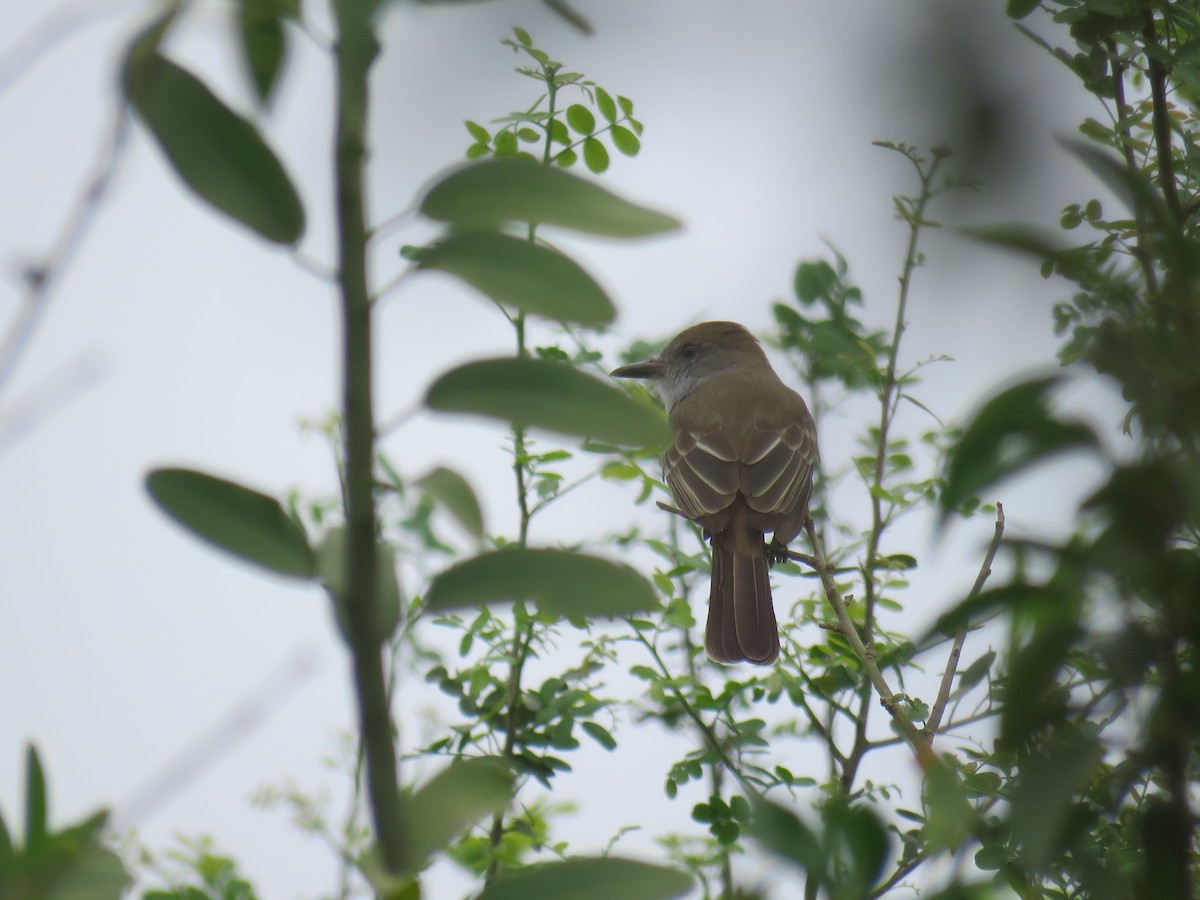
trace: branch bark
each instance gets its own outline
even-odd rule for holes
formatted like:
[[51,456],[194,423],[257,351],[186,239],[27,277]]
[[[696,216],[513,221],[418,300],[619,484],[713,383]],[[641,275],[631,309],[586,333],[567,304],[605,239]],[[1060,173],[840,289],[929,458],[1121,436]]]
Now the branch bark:
[[[941,724],[948,702],[962,649],[968,631],[964,628],[956,634],[942,678],[937,696],[924,731],[931,742]],[[991,573],[991,567],[1001,542],[1005,526],[1005,518],[1002,504],[998,502],[994,533],[977,577],[967,599],[977,597]]]
[[395,874],[403,871],[407,861],[407,842],[402,814],[390,702],[384,668],[382,640],[377,630],[377,523],[373,473],[375,430],[372,393],[371,310],[366,254],[368,229],[364,188],[368,105],[368,74],[377,50],[371,19],[374,3],[334,0],[338,31],[335,53],[338,97],[336,113],[335,166],[339,267],[338,277],[343,321],[343,399],[346,517],[347,521],[346,602],[351,621],[351,649],[358,716],[366,768],[367,791],[379,849],[385,867]]

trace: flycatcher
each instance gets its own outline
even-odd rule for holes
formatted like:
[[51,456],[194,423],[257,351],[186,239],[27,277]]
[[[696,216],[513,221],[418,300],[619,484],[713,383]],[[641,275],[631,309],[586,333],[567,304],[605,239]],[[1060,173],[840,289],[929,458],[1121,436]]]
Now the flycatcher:
[[[815,423],[803,399],[780,380],[755,337],[740,324],[719,321],[699,324],[680,333],[654,358],[615,369],[611,376],[648,379],[664,404],[675,435],[662,460],[664,477],[681,512],[704,529],[712,544],[712,574],[705,644],[708,656],[717,662],[771,664],[779,655],[779,638],[769,582],[769,563],[786,558],[786,546],[804,526],[818,452]],[[764,532],[774,533],[768,548]]]

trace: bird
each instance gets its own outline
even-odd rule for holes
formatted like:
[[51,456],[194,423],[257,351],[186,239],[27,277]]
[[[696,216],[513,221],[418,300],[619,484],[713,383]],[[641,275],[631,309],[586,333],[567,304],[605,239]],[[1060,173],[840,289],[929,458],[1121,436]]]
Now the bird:
[[[804,526],[819,454],[816,424],[803,398],[779,379],[758,340],[742,324],[713,320],[689,327],[673,338],[657,356],[612,370],[611,377],[648,380],[666,409],[674,437],[661,456],[664,478],[682,515],[701,526],[711,545],[711,586],[704,644],[709,658],[720,663],[770,665],[778,659],[780,644],[769,579],[769,564],[786,558],[787,546]],[[765,532],[773,533],[769,547]]]

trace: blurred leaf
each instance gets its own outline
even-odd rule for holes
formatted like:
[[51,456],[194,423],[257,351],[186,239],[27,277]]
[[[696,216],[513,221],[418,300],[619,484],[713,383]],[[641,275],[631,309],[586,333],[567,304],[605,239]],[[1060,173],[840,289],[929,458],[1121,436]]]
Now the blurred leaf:
[[146,478],[147,490],[159,507],[179,524],[204,540],[243,559],[283,575],[305,578],[313,578],[315,567],[314,555],[302,528],[289,517],[276,499],[236,484],[198,471],[179,468],[154,469]]
[[484,816],[503,810],[509,804],[513,788],[513,776],[501,760],[484,757],[454,761],[415,792],[403,807],[412,846],[413,869],[418,868],[433,854],[444,849],[461,833]]
[[483,538],[484,528],[482,513],[476,494],[468,481],[456,471],[445,467],[437,467],[413,483],[432,496],[450,512],[464,529],[476,539]]
[[798,300],[809,306],[819,298],[831,296],[835,293],[839,278],[829,263],[823,260],[801,262],[798,266],[794,276],[794,291]]
[[628,202],[589,181],[523,157],[479,161],[459,168],[443,178],[427,192],[420,205],[421,211],[431,218],[461,226],[492,226],[505,220],[556,225],[588,233],[616,237],[638,237],[658,234],[680,228],[680,223],[672,217]]
[[[316,570],[319,579],[331,596],[338,629],[347,644],[352,644],[354,633],[352,613],[346,602],[347,581],[345,571],[347,556],[347,530],[345,526],[335,526],[325,533],[316,554]],[[377,572],[375,582],[374,626],[371,635],[375,642],[382,644],[394,633],[401,619],[400,591],[393,549],[387,543],[379,542],[376,551]]]
[[1007,747],[1014,748],[1023,745],[1031,733],[1043,726],[1046,712],[1045,700],[1048,691],[1057,685],[1057,674],[1081,632],[1070,604],[1063,604],[1060,611],[1061,621],[1052,621],[1046,625],[1018,652],[1010,659],[1006,677],[1006,695],[1009,699],[1002,708],[1000,722],[1000,742]]
[[968,800],[955,770],[943,759],[938,759],[927,769],[925,784],[926,814],[925,837],[933,849],[955,851],[971,836],[975,822],[975,814]]
[[585,721],[581,723],[582,729],[602,746],[607,750],[611,751],[617,748],[617,742],[610,732],[602,726],[592,721]]
[[632,860],[609,856],[601,858],[575,858],[534,867],[488,884],[477,900],[612,900],[616,898],[636,898],[640,900],[664,900],[682,896],[691,889],[693,882],[691,877],[682,871]]
[[285,58],[287,47],[282,17],[288,12],[284,0],[239,0],[239,33],[241,53],[260,103],[267,104],[276,86]]
[[487,129],[475,122],[467,119],[464,124],[469,133],[476,143],[486,146],[491,141],[491,136]]
[[459,277],[498,303],[561,322],[597,325],[610,323],[615,317],[615,308],[603,290],[588,273],[566,255],[538,244],[501,233],[483,231],[452,234],[426,250],[419,260],[419,268],[439,270]]
[[47,787],[43,768],[37,750],[31,743],[26,746],[26,772],[25,795],[26,805],[24,831],[24,839],[28,850],[36,852],[48,837],[48,810]]
[[251,122],[231,111],[195,76],[153,51],[147,51],[141,40],[134,42],[124,64],[123,85],[126,96],[183,181],[205,201],[273,242],[293,245],[304,233],[305,219],[302,203],[284,168]]
[[1006,13],[1008,17],[1018,20],[1027,16],[1040,6],[1040,0],[1007,0],[1006,5]]
[[644,578],[629,566],[603,559],[563,550],[510,547],[468,559],[439,574],[433,581],[426,596],[427,608],[438,611],[495,603],[529,600],[535,603],[543,614],[568,617],[624,615],[653,608],[657,605],[654,589]]
[[749,831],[766,849],[798,865],[813,878],[824,878],[825,855],[816,836],[793,812],[774,802],[760,797],[753,799],[753,820]]
[[[890,851],[887,831],[875,814],[866,806],[850,806],[842,802],[832,802],[825,807],[825,818],[835,844],[841,844],[849,850],[852,865],[849,880],[844,874],[838,888],[838,893],[843,896],[864,896],[878,881]],[[845,882],[854,881],[853,886]]]
[[1052,376],[1028,380],[1001,392],[986,402],[974,416],[949,452],[944,488],[940,499],[942,522],[968,499],[1033,465],[1071,450],[1098,447],[1098,441],[1092,428],[1080,422],[1066,422],[1055,416],[1049,409],[1049,395],[1062,381],[1061,377]]
[[1072,806],[1081,790],[1087,785],[1092,770],[1101,761],[1102,751],[1095,739],[1075,731],[1049,746],[1043,746],[1023,759],[1012,795],[1009,823],[1015,840],[1019,847],[1019,859],[1029,870],[1040,872],[1062,855]]
[[663,416],[654,408],[636,401],[619,389],[562,363],[532,359],[503,358],[469,363],[440,376],[428,390],[425,400],[427,406],[440,411],[470,413],[556,432],[620,444],[643,446],[658,446],[665,442],[669,433]]

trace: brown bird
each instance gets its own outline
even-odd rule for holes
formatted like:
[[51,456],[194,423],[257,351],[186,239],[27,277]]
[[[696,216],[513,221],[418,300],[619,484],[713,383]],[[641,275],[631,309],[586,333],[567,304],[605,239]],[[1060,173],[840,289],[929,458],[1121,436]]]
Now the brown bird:
[[[682,514],[702,527],[712,542],[712,576],[705,644],[709,658],[722,663],[749,662],[766,666],[778,659],[779,639],[769,580],[769,563],[786,557],[786,546],[804,526],[818,450],[815,423],[803,399],[780,380],[755,337],[740,324],[719,321],[699,324],[680,333],[654,358],[615,369],[611,376],[648,379],[665,405],[675,436],[662,458],[664,477]],[[774,532],[771,546],[766,545],[764,532]]]

